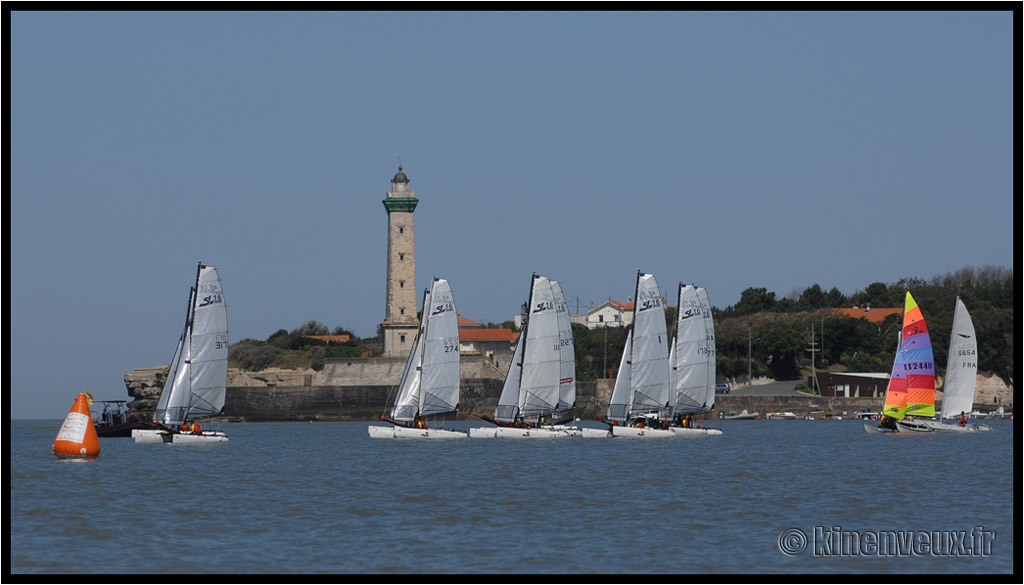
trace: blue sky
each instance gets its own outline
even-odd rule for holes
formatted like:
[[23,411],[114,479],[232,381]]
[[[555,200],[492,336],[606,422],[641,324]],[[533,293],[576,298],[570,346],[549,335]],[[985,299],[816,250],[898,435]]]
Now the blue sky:
[[747,287],[764,287],[781,297],[816,283],[850,295],[872,283],[931,277],[969,266],[1014,266],[1014,15],[1003,12],[13,12],[8,40],[10,114],[8,246],[10,261],[10,418],[62,418],[80,390],[102,399],[125,399],[124,373],[169,363],[182,325],[187,297],[199,261],[219,267],[229,310],[230,339],[258,338],[314,320],[370,337],[384,316],[386,213],[382,204],[400,160],[420,203],[414,215],[418,290],[434,275],[450,279],[459,313],[472,320],[501,322],[516,315],[534,272],[559,280],[573,310],[632,295],[637,270],[654,273],[666,293],[681,281],[705,285],[715,307],[734,305]]

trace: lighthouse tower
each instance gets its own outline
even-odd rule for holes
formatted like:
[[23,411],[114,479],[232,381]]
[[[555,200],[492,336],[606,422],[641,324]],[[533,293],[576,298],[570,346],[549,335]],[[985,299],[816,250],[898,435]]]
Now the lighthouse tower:
[[400,165],[392,180],[392,187],[383,202],[388,214],[387,278],[385,319],[381,324],[383,331],[383,357],[408,357],[418,327],[414,245],[413,213],[418,203],[413,191],[409,190],[409,181]]

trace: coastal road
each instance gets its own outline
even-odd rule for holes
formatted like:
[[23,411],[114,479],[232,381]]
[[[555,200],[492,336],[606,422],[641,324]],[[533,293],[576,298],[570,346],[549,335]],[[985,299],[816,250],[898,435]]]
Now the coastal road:
[[735,385],[731,387],[730,395],[745,396],[772,396],[781,395],[786,396],[805,395],[793,389],[801,380],[790,380],[788,381],[778,381],[765,384],[751,385]]

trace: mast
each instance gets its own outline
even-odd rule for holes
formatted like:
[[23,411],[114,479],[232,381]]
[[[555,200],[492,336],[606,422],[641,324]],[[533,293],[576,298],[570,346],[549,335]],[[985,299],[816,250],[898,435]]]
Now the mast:
[[417,367],[419,370],[419,383],[415,389],[416,419],[422,414],[423,408],[423,386],[426,376],[426,370],[428,366],[423,358],[426,348],[430,323],[429,315],[431,311],[430,307],[432,303],[431,293],[434,281],[436,281],[436,276],[430,288],[425,289],[422,303],[421,316],[421,325],[418,332],[419,339],[416,340],[416,346],[423,344],[422,348],[418,348],[418,360]]

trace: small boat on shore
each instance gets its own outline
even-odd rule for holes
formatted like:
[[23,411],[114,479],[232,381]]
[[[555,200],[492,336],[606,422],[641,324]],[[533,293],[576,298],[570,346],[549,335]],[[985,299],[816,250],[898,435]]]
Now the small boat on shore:
[[788,411],[782,412],[772,412],[767,414],[766,417],[769,420],[795,420],[798,418],[797,415],[792,412]]
[[721,415],[721,420],[756,420],[761,418],[758,412],[750,413],[745,409],[738,414],[733,411],[730,411]]

